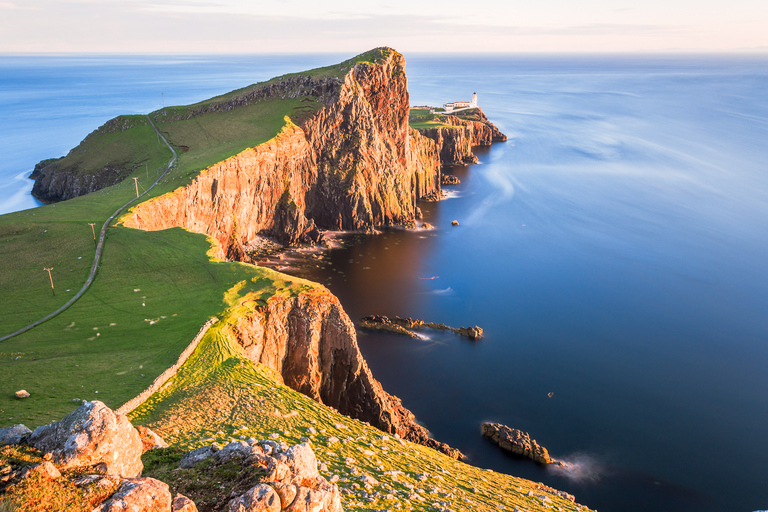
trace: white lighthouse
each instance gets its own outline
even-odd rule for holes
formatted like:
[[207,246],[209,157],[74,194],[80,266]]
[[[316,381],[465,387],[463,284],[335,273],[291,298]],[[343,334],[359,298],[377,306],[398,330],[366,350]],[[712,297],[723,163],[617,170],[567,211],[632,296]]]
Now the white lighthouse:
[[475,108],[478,106],[477,99],[477,93],[475,92],[473,92],[471,104],[471,106]]

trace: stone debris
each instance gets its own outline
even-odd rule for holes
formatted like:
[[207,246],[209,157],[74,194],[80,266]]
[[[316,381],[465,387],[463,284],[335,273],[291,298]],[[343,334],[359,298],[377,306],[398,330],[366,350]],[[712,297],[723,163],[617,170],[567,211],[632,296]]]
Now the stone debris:
[[140,475],[143,468],[141,457],[143,451],[140,435],[125,416],[114,412],[100,401],[91,401],[82,405],[59,422],[55,422],[35,429],[28,440],[29,444],[45,453],[51,453],[54,461],[63,469],[101,464],[105,473],[131,478]]

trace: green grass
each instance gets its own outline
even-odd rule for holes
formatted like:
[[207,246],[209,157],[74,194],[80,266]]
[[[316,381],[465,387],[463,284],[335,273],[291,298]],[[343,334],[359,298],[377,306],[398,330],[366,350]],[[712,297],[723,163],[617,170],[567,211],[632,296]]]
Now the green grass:
[[[248,282],[248,290],[259,289],[269,296],[293,285],[290,278],[269,270],[243,264],[212,261],[207,255],[210,245],[206,237],[176,228],[158,232],[146,232],[120,227],[111,229],[97,278],[89,291],[67,311],[30,331],[0,344],[0,373],[3,377],[0,398],[0,427],[22,422],[32,427],[63,417],[71,410],[74,399],[99,399],[114,409],[139,393],[158,375],[176,361],[180,353],[207,319],[227,306],[227,295],[237,283]],[[32,393],[30,398],[18,400],[12,394],[22,388]]]
[[409,116],[409,123],[410,127],[419,130],[419,129],[440,128],[448,128],[452,129],[458,127],[444,123],[444,117],[439,114],[431,114],[429,109],[410,109]]
[[[238,319],[239,309],[256,297],[239,288],[231,297],[232,308],[206,334],[195,352],[165,388],[152,396],[130,415],[132,422],[149,426],[174,446],[166,457],[154,453],[151,460],[165,459],[165,463],[154,462],[145,469],[145,476],[167,476],[182,481],[207,480],[200,472],[189,471],[181,477],[175,470],[181,449],[186,450],[216,443],[222,446],[231,441],[251,438],[266,439],[273,435],[290,446],[308,439],[320,463],[321,474],[327,478],[338,475],[345,510],[399,509],[433,511],[435,502],[443,502],[440,506],[459,511],[496,510],[542,510],[540,497],[528,496],[528,492],[549,498],[555,510],[584,510],[579,506],[540,490],[530,481],[488,471],[459,462],[426,447],[398,440],[366,424],[342,415],[276,382],[274,374],[263,366],[255,366],[244,357],[227,326]],[[380,482],[368,494],[379,492],[380,496],[369,501],[355,478],[354,471],[372,476]],[[421,494],[427,499],[419,501],[414,494]],[[346,462],[347,457],[356,460],[351,465]],[[310,434],[310,426],[318,433]]]

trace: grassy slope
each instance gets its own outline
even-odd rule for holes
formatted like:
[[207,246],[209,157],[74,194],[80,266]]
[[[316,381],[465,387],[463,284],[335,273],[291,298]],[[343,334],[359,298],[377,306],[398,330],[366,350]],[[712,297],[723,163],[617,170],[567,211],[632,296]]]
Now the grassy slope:
[[[350,492],[343,494],[344,510],[371,510],[404,508],[408,510],[435,510],[434,502],[452,510],[532,510],[541,509],[542,496],[546,496],[554,510],[583,510],[580,506],[540,490],[529,481],[480,469],[454,460],[423,446],[397,440],[366,424],[342,415],[276,382],[272,372],[262,367],[256,367],[243,356],[226,326],[256,299],[243,288],[233,290],[228,299],[234,306],[210,329],[193,355],[163,390],[155,394],[130,415],[133,423],[149,425],[176,447],[191,449],[216,442],[222,445],[230,441],[250,438],[267,439],[271,434],[290,445],[309,439],[321,465],[321,472],[327,479],[337,473],[341,478],[337,485]],[[374,476],[380,483],[367,491],[356,483],[353,467],[362,474]],[[166,467],[149,466],[145,476],[174,476],[173,465]],[[378,497],[369,500],[364,491],[369,494],[380,493]],[[308,433],[310,426],[317,430],[316,434]],[[345,462],[346,457],[354,459],[353,463]],[[403,472],[397,476],[389,471]]]
[[457,128],[454,126],[442,122],[442,116],[437,114],[430,114],[430,111],[426,109],[411,109],[409,113],[409,124],[411,128],[417,129],[440,128]]

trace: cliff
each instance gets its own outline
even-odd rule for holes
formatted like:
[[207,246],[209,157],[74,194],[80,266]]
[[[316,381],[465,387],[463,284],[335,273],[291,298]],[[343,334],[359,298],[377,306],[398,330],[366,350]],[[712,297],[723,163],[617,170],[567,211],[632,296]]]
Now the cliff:
[[507,140],[507,136],[500,132],[496,126],[489,121],[481,109],[476,108],[453,115],[439,115],[440,123],[448,126],[418,129],[419,133],[435,142],[441,163],[445,165],[463,165],[478,162],[472,151],[472,146],[488,146],[495,142],[502,142]]
[[120,116],[109,121],[90,134],[64,157],[44,160],[37,164],[29,177],[35,180],[32,191],[33,196],[46,203],[62,201],[90,193],[116,184],[122,181],[150,160],[161,148],[156,144],[151,143],[154,132],[144,116]]
[[[285,128],[269,142],[245,150],[200,172],[189,185],[135,207],[123,220],[126,226],[147,230],[157,230],[179,226],[214,237],[221,245],[221,257],[245,260],[244,248],[257,233],[269,234],[287,244],[314,242],[320,237],[318,229],[345,230],[369,230],[379,226],[404,224],[414,219],[417,199],[440,191],[440,162],[433,142],[408,126],[408,94],[404,57],[393,50],[385,48],[376,62],[359,62],[346,73],[340,85],[325,88],[321,108],[311,114],[304,112],[295,124],[287,118]],[[229,100],[226,108],[237,108],[237,101]]]
[[243,348],[245,356],[255,363],[264,365],[274,370],[286,385],[326,405],[333,407],[343,414],[365,421],[384,431],[439,450],[455,458],[462,457],[459,451],[430,438],[425,428],[417,424],[413,414],[403,406],[398,398],[387,393],[373,376],[358,347],[355,328],[336,297],[325,289],[320,287],[287,297],[278,295],[270,297],[263,306],[253,306],[248,313],[238,315],[230,327],[233,336]]

